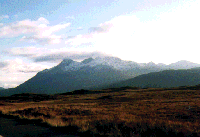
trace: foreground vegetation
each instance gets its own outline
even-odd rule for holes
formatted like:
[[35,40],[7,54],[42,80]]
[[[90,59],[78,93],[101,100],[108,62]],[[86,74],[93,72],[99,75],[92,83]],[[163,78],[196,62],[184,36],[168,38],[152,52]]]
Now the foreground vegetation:
[[66,128],[66,132],[72,131],[93,136],[128,136],[140,137],[147,136],[200,136],[200,90],[194,87],[180,87],[182,88],[166,89],[145,89],[129,88],[109,89],[98,91],[90,91],[82,90],[64,94],[50,95],[26,94],[20,94],[7,97],[0,97],[0,110],[3,115],[9,115],[16,116],[22,119],[38,119],[54,127],[60,128],[58,127]]

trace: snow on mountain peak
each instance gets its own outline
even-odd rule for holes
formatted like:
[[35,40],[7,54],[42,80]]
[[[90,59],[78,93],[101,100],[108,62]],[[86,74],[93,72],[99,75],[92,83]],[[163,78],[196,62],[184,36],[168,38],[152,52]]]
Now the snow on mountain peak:
[[118,70],[125,70],[133,68],[137,66],[138,66],[137,63],[130,61],[124,61],[119,58],[114,57],[110,57],[106,56],[107,57],[96,57],[95,59],[91,58],[88,58],[84,60],[81,62],[74,61],[70,59],[65,59],[58,65],[63,68],[63,70],[67,71],[70,70],[77,70],[81,68],[86,66],[93,67],[100,65],[106,65],[114,68]]
[[[111,67],[114,69],[122,71],[136,70],[145,69],[154,69],[158,70],[169,69],[186,69],[196,67],[200,67],[200,64],[196,64],[188,61],[180,61],[169,65],[161,64],[156,64],[152,62],[146,63],[137,63],[132,61],[128,61],[122,60],[120,58],[105,56],[104,57],[88,58],[80,62],[74,61],[71,59],[64,59],[59,65],[52,68],[56,72],[61,70],[62,71],[75,71],[80,69],[84,67],[97,67],[98,65],[98,69],[100,67],[106,66]],[[42,72],[46,72],[50,70],[45,70]]]
[[93,58],[88,58],[84,60],[83,59],[82,63],[86,64],[94,60]]
[[170,67],[173,68],[178,68],[187,69],[196,67],[200,67],[200,64],[197,64],[189,61],[183,60],[179,61],[178,62],[169,64]]
[[63,61],[58,65],[67,66],[73,62],[75,62],[71,59],[63,59]]

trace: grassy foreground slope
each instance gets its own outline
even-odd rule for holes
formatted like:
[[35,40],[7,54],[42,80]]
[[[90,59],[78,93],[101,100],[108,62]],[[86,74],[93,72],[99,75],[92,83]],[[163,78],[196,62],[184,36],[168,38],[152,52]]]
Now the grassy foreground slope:
[[[0,111],[5,115],[12,115],[24,119],[39,119],[52,126],[66,128],[67,133],[72,127],[76,127],[77,131],[80,135],[97,136],[101,135],[106,136],[132,136],[136,137],[151,136],[200,136],[200,86],[194,86],[192,87],[185,87],[170,89],[153,88],[149,89],[126,88],[110,89],[98,91],[90,91],[86,90],[76,91],[72,93],[61,94],[53,95],[54,96],[35,94],[19,94],[8,97],[0,97]],[[40,97],[42,101],[38,100]]]

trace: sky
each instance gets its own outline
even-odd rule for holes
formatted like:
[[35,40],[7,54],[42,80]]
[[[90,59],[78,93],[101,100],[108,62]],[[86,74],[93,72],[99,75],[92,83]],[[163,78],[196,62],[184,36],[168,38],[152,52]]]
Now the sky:
[[200,20],[199,16],[200,10],[200,0],[108,0],[20,0],[0,0],[0,87],[8,88],[15,87],[34,76],[41,70],[50,68],[56,65],[65,58],[70,58],[74,60],[80,61],[86,58],[102,56],[114,56],[125,60],[134,61],[140,63],[146,63],[151,62],[168,64],[176,62],[181,60],[185,60],[200,64],[199,56],[200,44]]

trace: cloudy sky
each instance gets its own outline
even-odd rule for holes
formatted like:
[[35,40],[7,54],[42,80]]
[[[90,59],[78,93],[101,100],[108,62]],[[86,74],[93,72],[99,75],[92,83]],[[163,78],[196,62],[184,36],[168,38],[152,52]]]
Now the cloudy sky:
[[200,63],[199,57],[200,37],[200,20],[199,16],[200,10],[200,0],[108,0],[0,0],[0,86],[5,88],[14,87],[22,83],[32,77],[39,71],[56,65],[64,58],[69,58],[77,60],[82,60],[89,57],[106,56],[115,56],[125,60],[129,60],[141,63],[146,63],[152,61],[156,63],[163,63],[168,64],[176,62],[180,60],[187,60],[196,63]]

